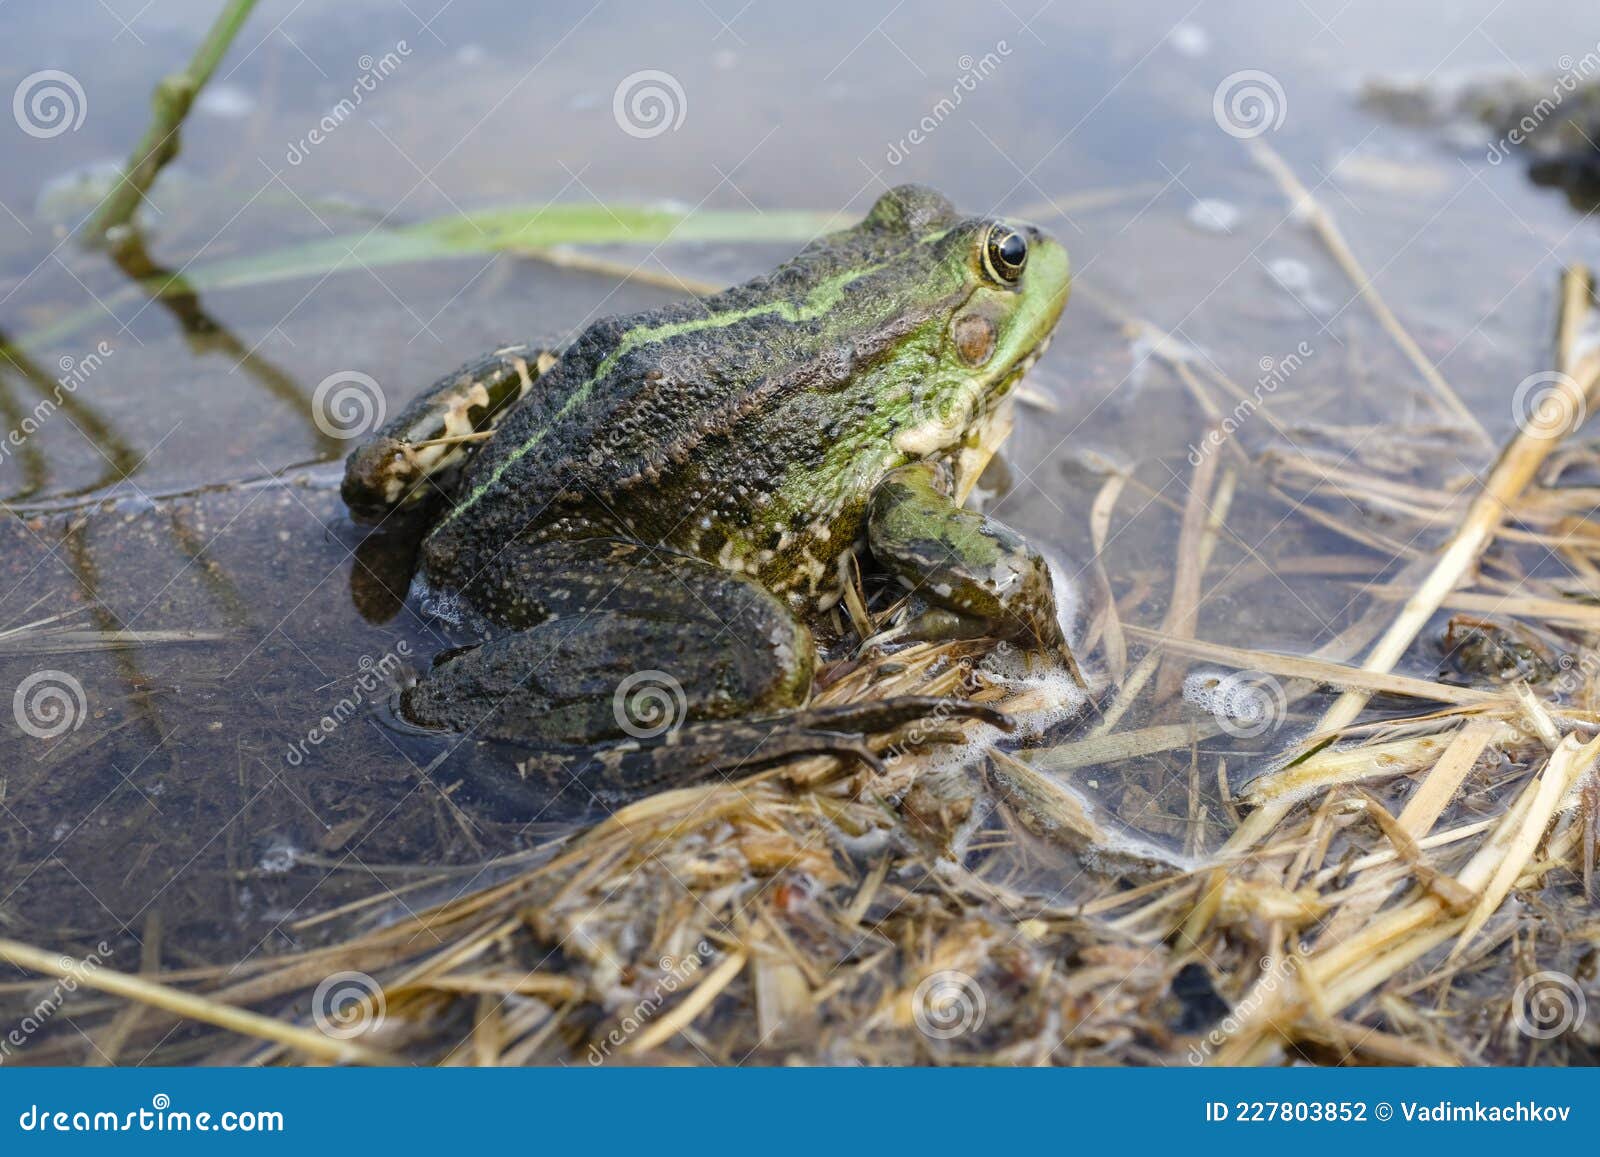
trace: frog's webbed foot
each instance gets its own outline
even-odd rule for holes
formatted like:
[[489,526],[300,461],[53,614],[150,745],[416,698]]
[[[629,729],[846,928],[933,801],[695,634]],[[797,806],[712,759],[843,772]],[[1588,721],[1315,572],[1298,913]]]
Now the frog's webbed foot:
[[940,467],[926,462],[903,467],[887,476],[874,492],[869,513],[869,543],[874,558],[928,605],[899,635],[923,640],[996,636],[1058,657],[1081,686],[1083,679],[1060,625],[1050,568],[1044,557],[1019,534],[1003,524],[957,505],[952,497],[948,477]]
[[750,719],[688,723],[652,739],[624,741],[596,749],[537,750],[518,760],[522,783],[477,784],[501,801],[541,806],[554,795],[576,787],[608,804],[624,801],[660,790],[690,786],[719,777],[730,780],[801,757],[823,755],[850,757],[881,774],[886,768],[868,739],[918,723],[975,719],[1009,732],[1015,721],[991,705],[956,699],[910,695],[875,701],[798,709]]
[[429,484],[460,465],[478,444],[492,436],[494,425],[558,361],[558,352],[523,343],[496,350],[439,379],[348,456],[341,494],[349,509],[359,518],[376,522],[396,510],[416,504],[431,492]]

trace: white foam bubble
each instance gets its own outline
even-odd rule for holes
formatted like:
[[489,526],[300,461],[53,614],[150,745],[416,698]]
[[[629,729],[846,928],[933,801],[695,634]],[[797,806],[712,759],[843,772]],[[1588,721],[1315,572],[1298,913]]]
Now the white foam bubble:
[[461,627],[466,619],[467,608],[460,595],[452,591],[434,590],[419,572],[412,580],[411,595],[425,614],[440,619],[454,627]]
[[1231,234],[1242,219],[1242,212],[1233,204],[1224,200],[1212,198],[1204,198],[1194,202],[1187,214],[1187,220],[1191,225],[1204,232],[1219,234]]
[[282,838],[272,841],[263,852],[258,861],[258,869],[267,874],[274,875],[287,873],[295,867],[299,861],[302,851],[291,842]]
[[1181,55],[1191,58],[1196,58],[1206,55],[1211,49],[1211,35],[1200,25],[1188,22],[1183,22],[1174,26],[1169,32],[1167,38],[1173,49]]
[[204,89],[195,102],[194,108],[197,113],[225,120],[233,120],[247,118],[256,108],[256,99],[247,89],[227,84],[213,84]]
[[1182,688],[1183,699],[1208,714],[1219,717],[1227,715],[1226,704],[1228,689],[1224,682],[1224,676],[1214,671],[1193,671],[1185,678]]
[[1182,693],[1185,700],[1226,724],[1234,724],[1256,734],[1281,721],[1286,707],[1281,686],[1271,676],[1256,672],[1235,672],[1223,673],[1212,670],[1201,670],[1190,673],[1184,681]]
[[1279,284],[1292,292],[1302,292],[1312,287],[1312,274],[1310,268],[1305,263],[1293,258],[1277,258],[1268,263],[1268,271]]

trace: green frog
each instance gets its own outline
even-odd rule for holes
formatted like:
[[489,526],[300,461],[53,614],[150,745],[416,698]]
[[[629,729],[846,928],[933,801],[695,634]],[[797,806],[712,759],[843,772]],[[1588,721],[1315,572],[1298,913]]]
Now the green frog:
[[808,707],[817,655],[811,626],[840,599],[854,559],[867,558],[909,590],[913,611],[902,638],[1000,637],[1071,663],[1046,560],[1016,532],[959,504],[955,479],[1002,418],[1013,386],[1045,348],[1070,293],[1069,259],[1063,246],[1033,225],[958,214],[941,194],[910,185],[883,194],[860,225],[821,238],[769,274],[712,296],[592,324],[562,352],[524,344],[498,350],[434,384],[349,457],[341,494],[356,517],[377,521],[443,493],[420,549],[420,579],[432,597],[458,601],[491,626],[489,641],[446,654],[400,698],[400,713],[412,724],[522,744],[624,782],[681,781],[816,751],[849,751],[875,763],[866,739],[927,715],[1009,720],[983,704],[909,696],[850,706]]

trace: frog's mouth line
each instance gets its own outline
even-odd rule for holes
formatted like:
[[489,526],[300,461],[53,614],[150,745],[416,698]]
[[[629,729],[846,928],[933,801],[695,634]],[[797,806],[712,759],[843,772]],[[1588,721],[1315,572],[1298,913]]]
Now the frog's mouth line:
[[1014,364],[1010,370],[996,378],[994,384],[985,391],[983,402],[983,412],[987,413],[991,411],[1010,394],[1016,385],[1033,367],[1049,348],[1054,336],[1053,327],[1032,349]]
[[1019,377],[1025,374],[1030,370],[1049,348],[1054,339],[1054,329],[1052,328],[1032,349],[1019,363],[1016,369],[1015,377]]

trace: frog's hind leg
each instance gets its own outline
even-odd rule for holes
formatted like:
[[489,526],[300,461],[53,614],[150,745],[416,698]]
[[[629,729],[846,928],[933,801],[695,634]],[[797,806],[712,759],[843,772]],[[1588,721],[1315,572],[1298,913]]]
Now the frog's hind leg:
[[500,348],[437,380],[348,456],[341,494],[354,515],[373,522],[419,502],[432,491],[428,484],[461,464],[477,444],[491,436],[496,422],[558,361],[558,352],[528,343]]
[[557,767],[594,789],[627,794],[753,768],[801,754],[850,753],[872,762],[865,738],[927,716],[1002,719],[991,707],[914,696],[846,706],[807,707],[816,653],[810,632],[782,600],[753,581],[692,558],[621,540],[599,539],[573,543],[509,544],[471,585],[473,601],[496,621],[520,630],[444,660],[401,697],[401,715],[416,724],[514,744],[524,769]]
[[404,713],[416,723],[548,745],[584,745],[655,732],[657,714],[669,725],[783,710],[803,703],[810,692],[815,650],[810,633],[782,601],[754,582],[693,558],[614,538],[573,542],[507,543],[462,590],[483,615],[512,632],[442,661],[405,696]]

